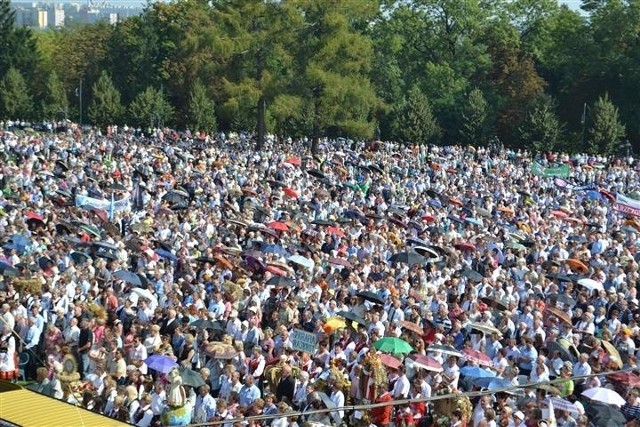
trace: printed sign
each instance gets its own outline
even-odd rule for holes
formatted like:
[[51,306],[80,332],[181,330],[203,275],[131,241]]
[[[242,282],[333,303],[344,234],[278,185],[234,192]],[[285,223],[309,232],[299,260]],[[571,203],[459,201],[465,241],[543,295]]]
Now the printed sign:
[[292,348],[296,350],[303,351],[312,354],[314,354],[316,346],[316,338],[315,334],[304,331],[298,329],[294,329],[291,334],[290,337],[292,344]]

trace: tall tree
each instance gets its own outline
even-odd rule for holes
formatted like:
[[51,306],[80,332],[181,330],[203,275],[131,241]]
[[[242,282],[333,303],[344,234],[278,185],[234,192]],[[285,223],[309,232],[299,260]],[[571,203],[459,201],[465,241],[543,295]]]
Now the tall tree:
[[54,69],[50,72],[46,82],[45,89],[41,103],[41,111],[45,118],[51,119],[62,116],[67,117],[69,112],[69,103],[66,93],[66,89]]
[[346,0],[300,0],[295,2],[306,23],[301,30],[299,42],[296,46],[295,64],[298,75],[296,93],[304,99],[309,107],[304,110],[311,116],[308,122],[312,124],[310,132],[312,139],[311,152],[317,152],[320,138],[328,134],[350,136],[356,138],[369,138],[373,136],[376,126],[374,114],[380,104],[369,78],[373,57],[373,47],[370,39],[362,33],[360,24],[372,18],[377,11],[378,6],[376,1],[361,2]]
[[405,143],[422,144],[433,143],[440,133],[440,129],[430,107],[428,99],[420,90],[416,85],[410,89],[406,99],[397,112],[394,127],[397,140]]
[[149,86],[142,92],[137,95],[129,106],[130,113],[134,120],[136,125],[146,127],[150,127],[161,126],[170,121],[174,112],[173,108],[166,98],[166,96],[163,90],[159,90]]
[[217,126],[215,114],[215,106],[214,102],[208,95],[206,87],[198,80],[194,84],[191,89],[189,101],[189,122],[192,129],[196,131],[214,132]]
[[31,31],[25,27],[17,27],[15,21],[15,11],[12,9],[10,0],[0,0],[0,76],[4,76],[10,68],[14,68],[24,74],[29,73],[33,71],[37,62],[37,53]]
[[6,73],[0,82],[0,105],[2,114],[0,116],[12,119],[17,119],[28,120],[33,118],[33,102],[25,80],[21,73],[16,68],[10,68]]
[[460,131],[460,135],[463,143],[470,145],[484,145],[486,142],[487,132],[488,104],[481,91],[477,87],[471,91],[468,97],[468,101],[464,104],[462,114],[462,122]]
[[92,99],[89,111],[89,118],[94,123],[103,126],[118,123],[124,111],[121,101],[121,96],[119,91],[114,85],[110,76],[106,71],[103,71],[99,78],[93,86],[92,91]]
[[564,148],[560,144],[564,126],[560,123],[555,111],[558,106],[553,98],[545,94],[538,97],[536,101],[532,103],[530,110],[521,126],[519,128],[519,133],[522,141],[526,147],[530,147],[534,152],[544,152],[557,150]]
[[589,148],[592,153],[602,153],[612,155],[617,152],[620,144],[626,133],[625,125],[620,122],[618,108],[609,100],[608,92],[594,103],[592,115],[593,119],[589,132]]

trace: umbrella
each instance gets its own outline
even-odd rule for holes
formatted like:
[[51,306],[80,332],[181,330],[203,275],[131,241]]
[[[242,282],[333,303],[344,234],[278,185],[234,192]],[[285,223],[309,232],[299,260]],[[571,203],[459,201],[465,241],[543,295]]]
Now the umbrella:
[[208,319],[204,319],[200,318],[190,324],[190,325],[199,329],[205,329],[203,330],[209,329],[222,331],[223,330],[221,325],[217,322],[212,321]]
[[481,378],[475,378],[472,382],[474,385],[488,390],[497,390],[508,389],[514,386],[510,381],[501,378],[483,377]]
[[299,196],[298,193],[294,190],[290,188],[287,187],[283,189],[284,194],[289,197],[292,198],[296,199],[300,197]]
[[570,351],[568,346],[561,342],[552,341],[547,343],[547,347],[550,355],[554,354],[558,351],[562,360],[567,361],[575,362],[576,358],[572,352]]
[[393,337],[385,337],[377,340],[374,344],[374,348],[382,352],[396,354],[406,353],[410,353],[413,349],[411,345],[405,341],[399,338]]
[[176,262],[178,259],[174,254],[169,251],[168,251],[164,249],[160,248],[155,250],[155,253],[160,257],[168,260],[172,262]]
[[430,243],[424,240],[418,238],[412,237],[405,241],[409,244],[427,248],[430,248]]
[[595,290],[601,291],[605,289],[604,288],[603,284],[593,279],[588,278],[584,278],[579,280],[578,279],[577,283],[592,292]]
[[616,427],[625,425],[626,419],[623,413],[619,410],[611,406],[595,402],[593,402],[585,407],[586,414],[594,425],[598,427]]
[[274,276],[267,280],[266,284],[267,286],[282,287],[292,287],[296,286],[296,282],[292,279],[287,277],[278,276]]
[[16,268],[11,266],[8,264],[4,262],[0,262],[0,275],[7,277],[17,277],[20,275],[20,271]]
[[289,262],[297,264],[310,270],[315,266],[315,262],[312,260],[308,258],[304,257],[300,255],[294,255],[288,258]]
[[579,411],[575,405],[569,401],[558,397],[551,397],[544,400],[547,404],[550,402],[555,410],[559,410],[569,412],[573,417],[579,415]]
[[412,251],[407,251],[405,252],[401,252],[394,254],[389,258],[389,262],[396,263],[404,263],[410,265],[410,266],[418,264],[423,264],[425,260],[421,255],[416,252]]
[[294,157],[289,157],[283,162],[296,166],[301,166],[302,163],[300,158]]
[[233,269],[233,265],[227,258],[220,254],[213,256],[217,263],[226,269],[230,270]]
[[466,366],[460,369],[461,374],[467,377],[480,378],[491,378],[496,377],[496,373],[482,368],[478,366]]
[[482,281],[483,277],[480,273],[474,270],[470,269],[465,269],[460,271],[460,275],[469,279],[469,280],[478,282]]
[[3,247],[9,249],[13,249],[21,253],[25,252],[26,248],[29,244],[29,240],[25,236],[18,234],[13,234],[8,240],[8,244]]
[[484,333],[491,334],[496,333],[500,335],[501,335],[501,332],[496,328],[490,325],[481,323],[471,323],[470,325],[471,329],[473,329]]
[[201,256],[195,259],[195,261],[199,263],[204,263],[215,264],[216,262],[216,260],[210,257],[205,256]]
[[571,297],[569,295],[563,294],[549,294],[547,297],[549,300],[559,302],[567,306],[571,306],[572,307],[576,305],[576,301]]
[[347,260],[340,258],[330,258],[328,262],[335,265],[341,266],[346,268],[351,269],[353,268],[352,264]]
[[434,372],[442,372],[443,370],[442,366],[439,361],[430,356],[424,355],[416,354],[409,356],[406,360],[411,363],[416,367],[429,371]]
[[233,345],[221,342],[210,342],[205,345],[204,351],[215,359],[232,359],[237,353]]
[[508,310],[508,306],[504,303],[501,301],[494,299],[490,297],[481,297],[480,300],[489,306],[504,311]]
[[140,278],[135,273],[125,270],[118,270],[112,275],[118,279],[128,283],[134,286],[139,287],[142,285]]
[[567,259],[566,262],[569,267],[573,270],[578,271],[582,273],[588,273],[589,269],[583,262],[577,259]]
[[77,251],[75,251],[70,254],[71,259],[77,264],[81,264],[85,262],[86,260],[90,259],[90,255],[86,253]]
[[78,227],[81,229],[90,235],[91,235],[97,238],[101,238],[101,234],[99,230],[95,227],[91,225],[87,224],[82,224]]
[[403,321],[398,324],[401,328],[402,328],[406,329],[417,334],[421,336],[422,335],[424,334],[424,331],[422,327],[416,323],[408,321]]
[[188,368],[181,367],[179,370],[183,385],[191,386],[197,388],[207,383],[205,381],[200,374]]
[[585,390],[582,395],[592,400],[606,404],[611,405],[618,406],[622,406],[626,403],[625,399],[621,397],[618,393],[613,390],[607,388],[601,387],[596,387]]
[[165,194],[162,198],[164,200],[172,204],[180,204],[186,201],[185,199],[188,199],[189,196],[188,193],[184,193],[178,190],[174,190]]
[[381,362],[386,366],[392,369],[397,369],[402,363],[401,361],[394,357],[388,354],[381,354],[380,357]]
[[511,241],[511,242],[506,243],[505,247],[513,249],[517,251],[526,251],[526,247],[523,244],[516,242]]
[[108,242],[104,241],[99,241],[95,242],[92,242],[92,245],[98,247],[98,248],[102,248],[107,250],[116,251],[118,250],[118,247]]
[[306,171],[308,174],[314,177],[322,180],[327,178],[326,175],[319,170],[317,169],[311,169]]
[[345,236],[344,232],[337,227],[333,226],[329,226],[327,229],[327,232],[331,234],[341,238],[345,237]]
[[556,307],[551,307],[547,306],[549,307],[545,307],[545,311],[554,316],[565,323],[570,326],[572,325],[572,322],[570,317],[567,313]]
[[266,253],[270,253],[283,256],[287,255],[287,251],[281,246],[280,245],[270,244],[272,245],[267,245],[262,248],[260,252]]
[[493,364],[489,356],[479,351],[475,350],[471,348],[466,348],[462,350],[463,357],[470,361],[483,366],[491,367]]
[[321,219],[316,219],[310,222],[314,225],[325,226],[332,226],[336,224],[332,221]]
[[369,322],[359,316],[351,311],[341,311],[336,313],[336,316],[339,316],[347,320],[358,323],[358,324],[366,326]]
[[550,279],[559,281],[560,282],[571,282],[572,280],[569,276],[564,274],[558,273],[549,273],[551,274],[546,274],[546,277]]
[[44,270],[52,267],[54,264],[53,260],[45,256],[43,256],[38,258],[38,266],[42,269]]
[[326,320],[325,325],[329,327],[330,329],[334,330],[346,328],[346,324],[345,320],[339,317],[331,317]]
[[621,368],[623,364],[622,361],[621,357],[618,350],[617,349],[613,344],[606,340],[600,340],[601,344],[605,351],[609,354],[609,358],[611,362],[615,363],[618,367],[619,368]]
[[383,305],[385,302],[381,297],[376,294],[372,292],[366,291],[362,292],[359,292],[356,296],[364,299],[373,303]]
[[161,373],[166,374],[171,371],[174,367],[178,367],[178,364],[167,356],[159,354],[155,354],[148,357],[144,362],[147,366],[149,368]]
[[484,225],[482,221],[482,220],[470,217],[465,218],[466,223],[467,222],[477,226],[482,226]]
[[433,249],[429,247],[419,246],[417,246],[413,248],[413,250],[425,258],[428,258],[435,259],[439,258],[439,254]]
[[476,246],[469,242],[460,242],[462,243],[458,243],[454,244],[454,247],[462,251],[466,251],[471,252],[469,251],[474,251],[476,250]]
[[635,387],[640,386],[640,376],[636,374],[629,372],[615,372],[606,376],[609,381],[620,383],[626,385],[630,387]]
[[288,231],[289,227],[286,223],[278,221],[274,221],[267,224],[268,227],[274,230],[281,231]]
[[428,352],[436,352],[447,355],[451,356],[460,357],[464,357],[464,355],[453,347],[448,345],[430,345],[427,349]]
[[[140,288],[132,288],[131,292],[136,294],[140,297],[144,298],[148,300],[152,303],[153,307],[158,305],[158,301],[156,296],[152,294],[149,290]],[[142,280],[139,278],[138,276],[138,280]]]

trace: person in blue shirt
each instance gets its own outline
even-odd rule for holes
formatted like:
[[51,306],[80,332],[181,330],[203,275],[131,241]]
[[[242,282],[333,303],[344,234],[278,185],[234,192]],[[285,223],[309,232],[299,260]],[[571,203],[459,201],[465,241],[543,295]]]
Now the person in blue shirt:
[[524,337],[524,346],[520,350],[520,356],[518,360],[520,372],[523,375],[530,375],[532,369],[538,356],[538,351],[534,348],[532,339],[528,337]]
[[247,375],[245,378],[245,385],[240,389],[238,399],[239,397],[239,404],[247,407],[253,404],[253,402],[261,397],[261,393],[258,387],[254,383],[254,377],[251,375]]

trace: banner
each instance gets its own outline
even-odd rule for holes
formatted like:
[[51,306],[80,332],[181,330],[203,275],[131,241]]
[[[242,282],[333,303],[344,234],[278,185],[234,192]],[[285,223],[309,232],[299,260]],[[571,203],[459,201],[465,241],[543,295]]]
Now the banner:
[[615,210],[626,214],[636,216],[640,216],[640,201],[624,196],[617,192],[616,197],[616,201],[614,207]]
[[579,191],[597,191],[598,187],[595,183],[585,185],[577,186],[572,184],[565,180],[561,178],[555,177],[554,179],[554,183],[557,187],[562,188],[566,188],[570,190],[578,192]]
[[290,333],[290,338],[292,345],[292,349],[306,352],[310,354],[314,354],[316,349],[316,335],[299,329],[295,329]]
[[531,169],[532,174],[539,176],[548,177],[553,177],[568,178],[570,175],[570,169],[569,165],[565,164],[559,166],[551,167],[543,167],[539,162],[533,162]]
[[99,209],[107,211],[108,213],[112,212],[120,212],[129,209],[130,205],[130,195],[122,199],[112,201],[104,199],[98,199],[85,196],[78,195],[75,200],[76,206],[83,207],[89,207],[95,209]]

